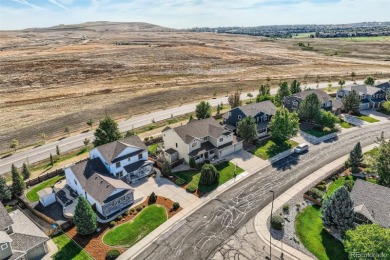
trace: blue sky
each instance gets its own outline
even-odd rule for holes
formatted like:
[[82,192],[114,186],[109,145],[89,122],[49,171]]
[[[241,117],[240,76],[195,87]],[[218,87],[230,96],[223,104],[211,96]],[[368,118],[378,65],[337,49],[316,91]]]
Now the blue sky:
[[62,24],[70,24],[93,21],[140,22],[147,22],[174,28],[179,28],[229,26],[251,26],[281,24],[314,24],[347,23],[367,21],[390,21],[390,0],[0,0],[0,29],[19,29],[35,27],[47,27]]

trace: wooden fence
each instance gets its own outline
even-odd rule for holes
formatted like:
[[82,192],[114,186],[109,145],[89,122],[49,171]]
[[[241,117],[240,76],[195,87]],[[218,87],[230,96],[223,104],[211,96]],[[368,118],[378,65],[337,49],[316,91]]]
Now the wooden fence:
[[25,181],[27,187],[29,186],[33,186],[49,179],[59,175],[64,174],[64,170],[62,169],[57,169],[55,170],[38,176],[38,177]]

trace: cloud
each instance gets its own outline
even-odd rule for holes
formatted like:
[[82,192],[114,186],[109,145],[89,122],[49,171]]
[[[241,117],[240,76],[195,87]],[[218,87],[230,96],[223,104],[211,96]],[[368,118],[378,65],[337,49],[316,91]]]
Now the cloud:
[[49,0],[49,2],[67,11],[70,11],[70,9],[65,6],[57,1],[55,0]]
[[41,9],[41,7],[35,5],[25,0],[12,0],[15,2],[23,4],[31,7],[35,9]]

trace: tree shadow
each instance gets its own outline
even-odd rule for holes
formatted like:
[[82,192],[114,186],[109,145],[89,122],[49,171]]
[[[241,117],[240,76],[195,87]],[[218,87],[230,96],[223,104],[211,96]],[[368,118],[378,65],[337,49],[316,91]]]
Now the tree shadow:
[[330,260],[347,260],[348,256],[345,251],[342,242],[338,240],[335,238],[324,229],[322,229],[321,233],[321,237],[324,248],[325,248],[326,254]]

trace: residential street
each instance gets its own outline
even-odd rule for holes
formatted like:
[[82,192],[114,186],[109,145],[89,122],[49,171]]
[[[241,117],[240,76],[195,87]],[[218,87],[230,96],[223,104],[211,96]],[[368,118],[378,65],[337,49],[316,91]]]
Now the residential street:
[[[275,190],[275,198],[293,185],[318,169],[349,153],[355,144],[360,141],[363,147],[373,143],[383,130],[387,139],[390,137],[390,122],[367,127],[363,127],[354,131],[342,133],[336,139],[310,147],[310,152],[300,156],[292,155],[250,176],[244,180],[210,201],[185,219],[178,222],[176,226],[164,234],[134,258],[139,259],[209,259],[214,257],[218,251],[223,252],[226,259],[233,256],[237,259],[249,259],[258,258],[264,259],[265,255],[262,251],[262,245],[255,243],[256,239],[253,234],[250,222],[257,213],[271,201],[271,195],[270,190]],[[250,258],[246,255],[250,250],[252,253]],[[121,259],[133,257],[123,255]],[[217,253],[218,259],[222,258],[221,254]],[[235,250],[241,246],[242,250]]]
[[[24,162],[29,161],[29,163],[34,163],[49,158],[50,153],[55,154],[57,144],[63,153],[84,146],[83,141],[86,137],[93,141],[93,131],[88,132],[70,136],[58,141],[48,143],[38,147],[24,150],[0,160],[0,174],[9,172],[11,168],[11,164],[15,164],[17,167],[21,167]],[[171,115],[176,116],[194,112],[197,103],[190,104],[158,111],[152,113],[131,118],[127,120],[118,123],[120,131],[124,132],[132,129],[150,124],[154,120],[157,122],[171,117]],[[219,98],[207,100],[212,106],[216,106],[222,102],[227,105],[227,97],[223,97]],[[320,83],[318,88],[326,88],[328,83]],[[243,93],[241,96],[242,99],[247,99],[247,93]],[[276,94],[277,88],[273,88],[270,94]],[[316,84],[309,84],[307,87],[316,88]],[[336,82],[332,82],[332,86],[338,86]],[[253,93],[255,97],[258,92],[257,90]],[[358,85],[362,83],[362,81],[357,81]],[[347,81],[347,85],[352,82]]]

